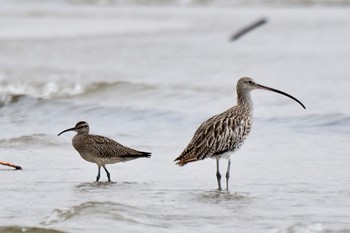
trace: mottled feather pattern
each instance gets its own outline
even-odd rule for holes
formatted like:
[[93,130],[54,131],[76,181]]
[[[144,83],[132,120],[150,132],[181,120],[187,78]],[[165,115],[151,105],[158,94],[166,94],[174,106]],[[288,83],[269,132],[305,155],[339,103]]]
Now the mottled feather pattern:
[[230,159],[231,154],[239,149],[242,145],[251,131],[252,123],[253,101],[252,101],[250,92],[255,89],[261,89],[275,92],[286,96],[296,101],[304,108],[306,107],[296,98],[282,91],[258,84],[248,77],[243,77],[238,80],[236,89],[237,93],[237,105],[220,114],[214,116],[202,123],[196,131],[191,141],[182,153],[175,159],[176,165],[183,166],[188,163],[210,158],[216,158],[216,175],[218,186],[218,190],[222,190],[220,169],[219,166],[221,157],[228,159],[226,175],[226,190],[229,190],[229,184],[231,160]]
[[185,165],[186,163],[204,159],[206,158],[219,156],[226,152],[234,151],[241,146],[251,130],[251,109],[247,106],[235,106],[220,114],[214,116],[202,123],[195,133],[191,141],[179,157],[174,161],[179,161],[177,165]]
[[82,157],[88,161],[97,163],[100,160],[105,162],[109,160],[114,161],[126,161],[142,157],[150,157],[150,153],[138,151],[124,146],[113,140],[102,136],[89,134],[87,135],[79,135],[79,134],[73,137],[73,145],[75,149],[79,152]]
[[89,134],[89,126],[87,122],[83,121],[79,121],[75,126],[75,127],[64,130],[58,134],[58,136],[69,131],[74,131],[78,133],[73,137],[72,142],[73,146],[79,153],[81,157],[85,160],[89,162],[96,163],[98,167],[98,174],[95,180],[98,182],[100,178],[100,170],[102,166],[107,174],[108,181],[111,181],[110,174],[107,169],[105,165],[110,164],[132,160],[143,157],[150,157],[152,153],[139,151],[124,146],[113,140],[106,137],[97,135]]

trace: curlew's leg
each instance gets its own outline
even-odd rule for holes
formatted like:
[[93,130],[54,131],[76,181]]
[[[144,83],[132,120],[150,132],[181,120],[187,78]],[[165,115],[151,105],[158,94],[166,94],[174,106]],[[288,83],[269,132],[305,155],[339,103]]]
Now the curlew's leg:
[[219,169],[219,158],[216,158],[217,171],[216,174],[218,185],[218,190],[222,190],[221,185],[221,175]]
[[98,167],[98,173],[96,178],[96,182],[98,182],[100,178],[100,170],[101,166],[99,164]]
[[228,163],[226,175],[226,189],[228,192],[229,188],[229,183],[230,173],[230,169],[231,161],[229,157],[228,162]]
[[109,183],[110,181],[111,183],[110,174],[106,168],[105,165],[102,165],[107,174],[108,179]]

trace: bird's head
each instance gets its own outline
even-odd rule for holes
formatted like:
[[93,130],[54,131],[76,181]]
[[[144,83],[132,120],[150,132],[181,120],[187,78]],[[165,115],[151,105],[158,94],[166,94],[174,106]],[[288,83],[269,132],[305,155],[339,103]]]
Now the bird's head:
[[299,100],[292,96],[286,93],[276,89],[261,85],[255,82],[252,78],[247,77],[243,77],[239,79],[237,83],[237,92],[238,96],[244,96],[251,91],[255,89],[259,89],[266,90],[278,93],[286,96],[296,101],[297,102],[305,109],[305,107]]
[[237,84],[237,91],[244,92],[248,92],[254,89],[257,89],[258,84],[251,78],[247,77],[243,77],[241,78],[240,78]]
[[79,134],[88,134],[89,132],[89,127],[88,123],[84,121],[82,121],[78,122],[75,126],[75,127],[67,129],[59,133],[58,136],[59,136],[64,133],[70,131],[74,131],[78,133]]

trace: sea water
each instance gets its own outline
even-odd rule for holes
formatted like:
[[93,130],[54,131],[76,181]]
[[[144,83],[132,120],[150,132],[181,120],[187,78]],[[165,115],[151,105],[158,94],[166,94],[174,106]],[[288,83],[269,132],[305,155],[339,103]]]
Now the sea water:
[[[322,7],[302,6],[290,8],[263,6],[258,7],[209,5],[123,5],[103,3],[95,4],[78,4],[82,2],[4,1],[0,9],[0,160],[14,163],[23,167],[22,172],[0,167],[0,232],[276,232],[350,232],[350,110],[349,105],[350,89],[350,16],[348,7]],[[241,149],[232,156],[230,191],[217,191],[215,162],[209,159],[179,167],[172,162],[187,145],[199,125],[208,118],[236,104],[236,82],[242,76],[250,76],[257,82],[292,94],[305,104],[306,111],[292,100],[272,92],[258,90],[251,92],[254,103],[254,122],[251,134]],[[108,182],[105,173],[101,172],[101,182],[96,184],[97,166],[83,160],[71,145],[73,132],[57,136],[62,130],[72,127],[81,119],[89,123],[91,133],[106,136],[135,149],[152,152],[152,157],[107,166],[111,174],[112,182]],[[263,17],[269,19],[266,24],[233,42],[229,40],[234,32]],[[221,174],[226,172],[227,161],[221,160]]]

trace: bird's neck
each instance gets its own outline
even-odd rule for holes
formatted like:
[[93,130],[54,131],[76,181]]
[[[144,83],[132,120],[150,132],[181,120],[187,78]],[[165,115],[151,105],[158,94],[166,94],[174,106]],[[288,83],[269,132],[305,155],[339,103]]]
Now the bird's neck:
[[238,93],[237,101],[238,105],[243,107],[248,110],[252,113],[253,111],[253,102],[251,96],[250,91],[242,93],[238,92],[237,95]]
[[83,132],[78,132],[77,135],[88,135],[90,133],[87,131]]

